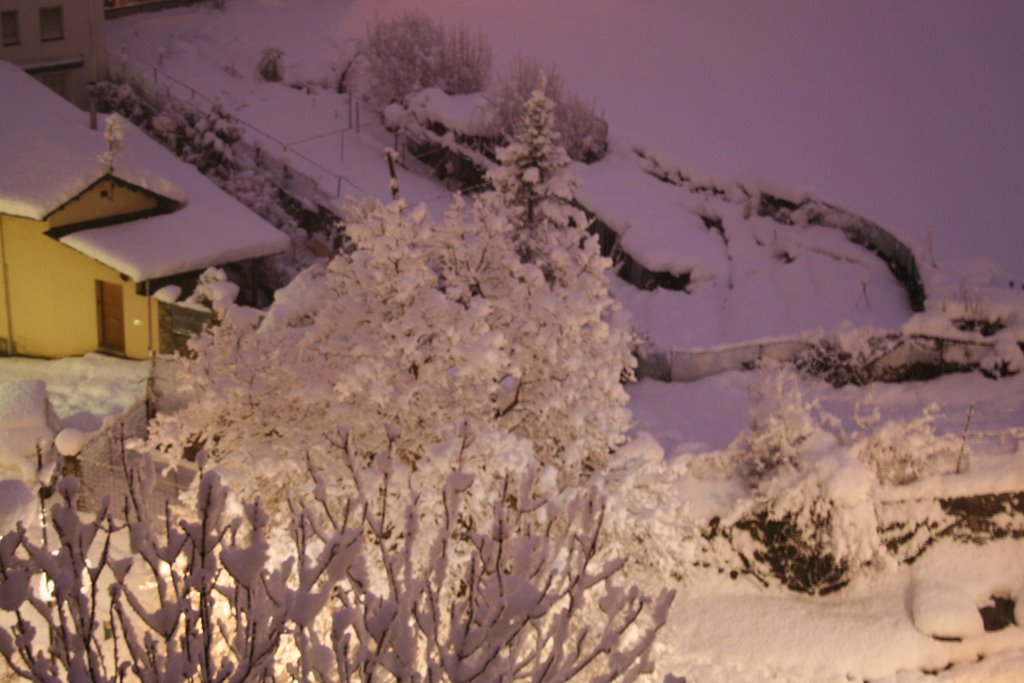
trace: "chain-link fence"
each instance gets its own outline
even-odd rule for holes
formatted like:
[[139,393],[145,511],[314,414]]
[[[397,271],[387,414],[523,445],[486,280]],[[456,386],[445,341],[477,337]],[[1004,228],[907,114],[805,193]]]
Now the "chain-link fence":
[[[129,446],[133,440],[145,437],[147,430],[147,405],[145,401],[139,401],[115,418],[107,420],[104,428],[97,432],[85,443],[76,456],[65,458],[65,473],[76,476],[81,482],[77,503],[80,512],[96,512],[104,500],[108,498],[114,511],[123,510],[129,491],[129,476],[133,469],[147,466],[145,458]],[[189,468],[180,466],[172,467],[166,463],[153,461],[153,488],[145,501],[154,516],[158,517],[165,511],[167,502],[175,500],[184,488],[188,486],[195,474]]]

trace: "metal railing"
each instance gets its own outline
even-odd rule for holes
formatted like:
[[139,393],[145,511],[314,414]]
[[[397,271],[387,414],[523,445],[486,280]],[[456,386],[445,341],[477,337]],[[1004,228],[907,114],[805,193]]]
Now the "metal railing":
[[[287,142],[233,114],[234,120],[245,130],[245,139],[236,145],[236,150],[247,156],[251,163],[270,172],[283,190],[322,205],[341,197],[347,188],[368,196],[370,192],[345,175],[330,169],[296,149],[297,145],[334,136],[339,137],[339,156],[343,159],[347,133],[361,134],[363,105],[356,97],[348,96],[348,125],[295,141]],[[159,64],[152,64],[122,47],[117,55],[107,55],[114,81],[134,85],[155,110],[163,109],[173,103],[195,106],[208,111],[218,100],[162,70]]]

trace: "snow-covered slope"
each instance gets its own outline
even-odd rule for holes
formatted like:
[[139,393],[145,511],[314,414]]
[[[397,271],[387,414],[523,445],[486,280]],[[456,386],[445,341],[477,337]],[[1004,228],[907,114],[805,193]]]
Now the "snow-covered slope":
[[700,2],[660,0],[432,0],[293,0],[289,2],[229,2],[223,15],[207,8],[140,16],[108,22],[108,44],[116,51],[123,43],[154,62],[161,51],[169,68],[177,57],[201,58],[228,70],[247,71],[269,45],[283,49],[288,78],[318,77],[347,56],[371,19],[414,8],[483,31],[493,46],[498,70],[520,55],[557,66],[571,88],[594,99],[607,116],[614,139],[643,143],[696,176],[810,188],[821,198],[867,216],[921,247],[932,231],[936,256],[945,264],[985,260],[1000,265],[1006,277],[1021,278],[1024,232],[1016,229],[1024,212],[1024,197],[1017,186],[1024,173],[1024,137],[1018,131],[1024,115],[1024,81],[1017,75],[1024,58],[1024,41],[1019,40],[1024,4],[992,1],[919,0],[822,3],[805,0]]

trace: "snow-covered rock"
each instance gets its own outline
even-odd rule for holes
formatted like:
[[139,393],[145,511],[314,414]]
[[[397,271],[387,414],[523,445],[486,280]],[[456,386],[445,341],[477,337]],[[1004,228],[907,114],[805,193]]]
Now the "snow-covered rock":
[[983,621],[978,608],[971,596],[957,586],[939,581],[921,580],[912,584],[912,617],[916,628],[927,635],[945,639],[961,639],[982,634],[984,630]]

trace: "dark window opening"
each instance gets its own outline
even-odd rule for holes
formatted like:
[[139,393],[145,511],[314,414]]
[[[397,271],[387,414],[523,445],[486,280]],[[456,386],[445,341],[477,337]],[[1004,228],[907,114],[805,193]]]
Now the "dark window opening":
[[40,39],[45,42],[50,41],[58,41],[64,39],[63,9],[59,6],[47,7],[39,9],[40,29]]
[[17,11],[4,11],[0,13],[0,42],[4,46],[15,46],[20,44],[20,34],[18,22],[18,15]]

